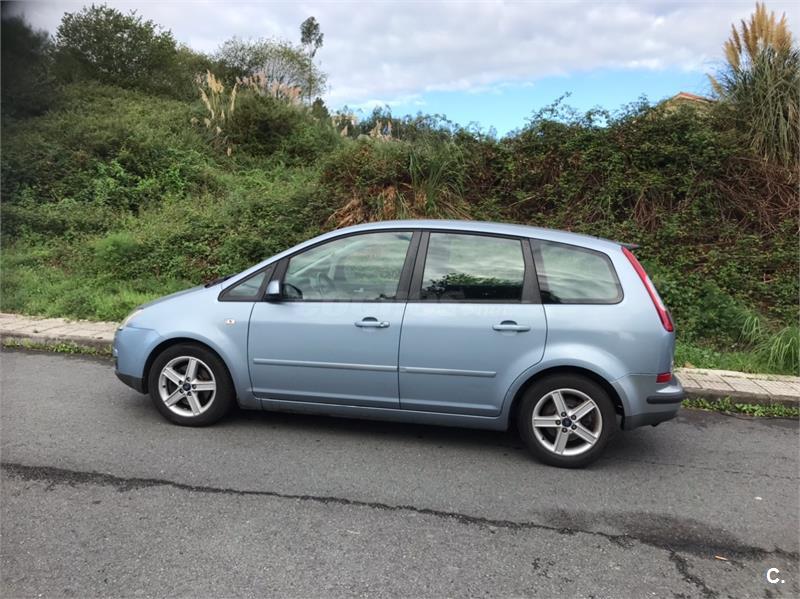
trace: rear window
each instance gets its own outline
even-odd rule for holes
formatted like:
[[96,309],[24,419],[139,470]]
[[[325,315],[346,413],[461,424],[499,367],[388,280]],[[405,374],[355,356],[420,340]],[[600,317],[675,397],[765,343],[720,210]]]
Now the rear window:
[[609,257],[603,253],[576,246],[548,241],[533,240],[534,259],[540,291],[543,303],[594,303],[607,304],[621,301],[623,294],[618,278]]

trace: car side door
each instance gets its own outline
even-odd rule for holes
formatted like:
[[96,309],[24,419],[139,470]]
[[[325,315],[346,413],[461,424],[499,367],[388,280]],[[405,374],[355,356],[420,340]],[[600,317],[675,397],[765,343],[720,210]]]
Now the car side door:
[[546,323],[544,311],[539,299],[530,244],[521,238],[462,231],[429,231],[422,235],[403,323],[399,359],[399,386],[401,407],[406,409],[487,416],[495,416],[500,413],[506,392],[519,374],[542,359],[546,337]]
[[407,230],[398,231],[380,230],[342,236],[308,248],[280,261],[272,278],[282,283],[283,295],[275,301],[262,301],[255,304],[251,315],[248,343],[249,366],[254,395],[263,399],[391,408],[399,407],[397,360],[402,319],[413,262],[420,234]]

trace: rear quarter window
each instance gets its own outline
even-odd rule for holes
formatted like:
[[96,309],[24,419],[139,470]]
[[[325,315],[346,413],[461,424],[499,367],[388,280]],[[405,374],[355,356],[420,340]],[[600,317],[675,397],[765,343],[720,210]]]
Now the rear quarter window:
[[538,282],[543,303],[598,304],[611,304],[620,302],[623,296],[622,289],[610,258],[604,253],[572,245],[533,239],[532,244]]

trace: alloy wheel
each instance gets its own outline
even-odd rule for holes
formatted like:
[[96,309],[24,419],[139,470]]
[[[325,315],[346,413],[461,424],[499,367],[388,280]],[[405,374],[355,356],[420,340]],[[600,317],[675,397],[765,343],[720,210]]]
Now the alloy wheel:
[[169,361],[161,371],[158,382],[159,396],[169,410],[177,415],[185,417],[196,417],[208,410],[212,404],[216,395],[217,387],[216,380],[212,371],[205,362],[193,356],[179,356]]
[[596,402],[587,394],[575,389],[562,388],[551,391],[537,401],[532,414],[533,433],[543,447],[556,455],[565,456],[577,456],[589,451],[600,439],[603,423],[601,412]]

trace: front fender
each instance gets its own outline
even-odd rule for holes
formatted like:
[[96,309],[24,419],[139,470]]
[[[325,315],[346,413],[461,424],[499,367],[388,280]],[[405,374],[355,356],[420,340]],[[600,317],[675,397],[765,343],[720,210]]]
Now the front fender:
[[196,331],[182,330],[171,331],[169,337],[159,337],[158,342],[153,345],[148,354],[148,363],[152,363],[153,352],[161,346],[165,346],[177,341],[191,341],[205,345],[217,353],[228,369],[234,386],[239,404],[243,407],[260,407],[258,403],[252,398],[249,374],[247,367],[247,324],[246,320],[242,325],[242,331],[232,331],[225,335],[211,335],[201,334]]
[[[211,288],[184,295],[145,308],[132,324],[120,331],[120,336],[138,337],[137,347],[131,353],[139,355],[129,358],[138,372],[125,372],[132,375],[143,377],[146,365],[152,363],[155,351],[169,343],[183,340],[196,342],[207,346],[217,353],[228,368],[240,406],[259,408],[258,402],[252,397],[247,354],[250,315],[254,304],[250,302],[221,302],[216,299],[220,289]],[[151,330],[146,336],[134,331]],[[120,350],[120,362],[124,358]],[[128,352],[134,344],[129,344]]]

